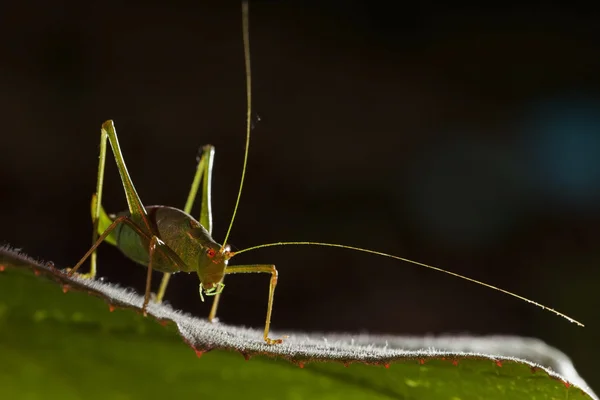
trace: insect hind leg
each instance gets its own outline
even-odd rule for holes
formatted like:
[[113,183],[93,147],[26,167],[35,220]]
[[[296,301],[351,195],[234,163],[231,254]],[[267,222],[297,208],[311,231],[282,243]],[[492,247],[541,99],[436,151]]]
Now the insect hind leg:
[[[92,198],[91,207],[91,212],[93,229],[92,240],[92,247],[98,241],[99,233],[99,225],[102,208],[101,204],[103,187],[104,174],[106,157],[107,135],[101,132],[100,149],[98,169],[96,191]],[[80,276],[85,278],[94,279],[97,273],[97,251],[94,247],[90,260],[90,271],[86,274],[81,274]]]
[[[200,218],[200,224],[212,235],[212,211],[211,200],[212,178],[212,173],[215,149],[213,145],[205,145],[202,149],[202,154],[199,159],[193,182],[184,207],[184,212],[190,214],[197,195],[201,181],[203,184]],[[164,273],[160,286],[155,299],[156,304],[162,302],[171,276],[171,273]],[[214,312],[216,313],[215,304],[218,304],[218,299],[221,294],[217,294],[213,303]],[[214,313],[211,310],[211,315]]]

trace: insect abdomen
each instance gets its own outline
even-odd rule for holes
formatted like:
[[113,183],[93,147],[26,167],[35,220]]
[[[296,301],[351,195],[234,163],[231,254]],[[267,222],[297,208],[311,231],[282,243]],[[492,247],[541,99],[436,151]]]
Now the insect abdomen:
[[[143,266],[147,267],[149,263],[149,241],[145,238],[141,237],[135,230],[123,222],[117,226],[107,237],[104,241],[115,246],[128,258]],[[152,268],[158,271],[171,273],[183,270],[177,267],[170,257],[166,256],[162,251],[158,250],[154,255]],[[130,212],[122,212],[115,215],[109,215],[101,208],[100,217],[98,223],[98,233],[102,234],[118,216],[130,216]],[[154,213],[150,212],[150,220],[154,221]],[[160,239],[162,239],[160,233],[157,232]],[[155,207],[148,207],[149,210]]]
[[[196,226],[200,226],[199,222],[180,210],[171,207],[159,206],[147,206],[148,220],[152,223],[156,235],[180,258],[178,267],[172,259],[159,251],[155,252],[152,268],[162,272],[188,272],[195,271],[201,249],[197,240],[188,235],[189,230]],[[149,242],[127,224],[121,224],[106,238],[106,242],[118,247],[126,257],[144,266],[148,266],[149,260]],[[118,216],[130,216],[130,212],[122,212],[115,215],[107,215],[102,208],[98,225],[98,231],[101,235]]]

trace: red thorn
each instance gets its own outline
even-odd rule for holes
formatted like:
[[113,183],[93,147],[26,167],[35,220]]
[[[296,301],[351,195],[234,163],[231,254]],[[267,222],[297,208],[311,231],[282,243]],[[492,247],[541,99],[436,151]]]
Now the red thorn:
[[300,367],[301,369],[304,368],[305,365],[304,362],[298,362],[299,369]]
[[110,312],[114,312],[116,307],[112,304],[109,304],[109,310]]
[[62,286],[62,289],[63,293],[67,293],[70,289],[70,286],[66,284]]
[[34,269],[34,273],[37,277],[38,276],[40,275],[40,271],[36,269]]
[[241,352],[242,356],[244,357],[245,361],[249,361],[251,357],[250,354],[243,352]]
[[194,349],[195,352],[197,357],[200,358],[201,358],[201,357],[204,353],[204,351],[200,350]]
[[531,373],[536,373],[539,369],[539,368],[535,366],[531,366],[530,371],[531,369]]
[[444,361],[446,360],[446,357],[442,357],[441,360]]
[[498,360],[496,360],[495,363],[498,367],[502,367],[502,361]]
[[421,365],[425,364],[425,359],[419,359],[419,364]]
[[162,319],[158,321],[160,325],[164,326],[163,327],[167,325],[168,324],[168,320],[164,319]]
[[390,368],[390,364],[389,363],[385,363],[384,366],[387,370],[388,369]]
[[453,360],[452,363],[455,367],[456,366],[458,365],[458,360]]
[[344,367],[348,368],[350,365],[350,363],[349,362],[345,362],[343,363]]
[[571,383],[566,381],[563,381],[564,386],[565,386],[567,389],[571,387]]
[[4,272],[6,268],[4,265],[0,265],[0,272]]

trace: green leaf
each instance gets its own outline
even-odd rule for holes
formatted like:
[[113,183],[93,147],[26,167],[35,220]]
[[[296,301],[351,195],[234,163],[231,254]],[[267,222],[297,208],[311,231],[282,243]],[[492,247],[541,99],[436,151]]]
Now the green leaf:
[[67,276],[61,271],[4,247],[0,249],[0,323],[0,399],[87,399],[214,398],[312,399],[598,399],[576,373],[566,355],[535,339],[504,337],[475,338],[471,337],[404,338],[400,337],[290,334],[282,345],[266,346],[259,331],[212,323],[176,311],[167,306],[151,304],[147,319],[140,314],[142,298],[133,292],[105,283]]

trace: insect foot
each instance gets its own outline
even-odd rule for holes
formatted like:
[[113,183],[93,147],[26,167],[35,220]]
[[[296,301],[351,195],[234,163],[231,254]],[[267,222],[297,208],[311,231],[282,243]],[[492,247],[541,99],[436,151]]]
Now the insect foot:
[[286,339],[290,337],[286,335],[278,339],[272,339],[266,336],[264,337],[266,344],[270,345],[281,344],[283,343],[284,339]]
[[66,268],[65,270],[67,275],[70,277],[74,275],[75,275],[79,278],[84,279],[92,279],[92,281],[95,277],[95,274],[88,273],[84,274],[76,273],[76,271],[70,268]]
[[281,344],[283,343],[283,339],[282,338],[278,339],[273,339],[266,337],[265,340],[266,344],[270,345]]

